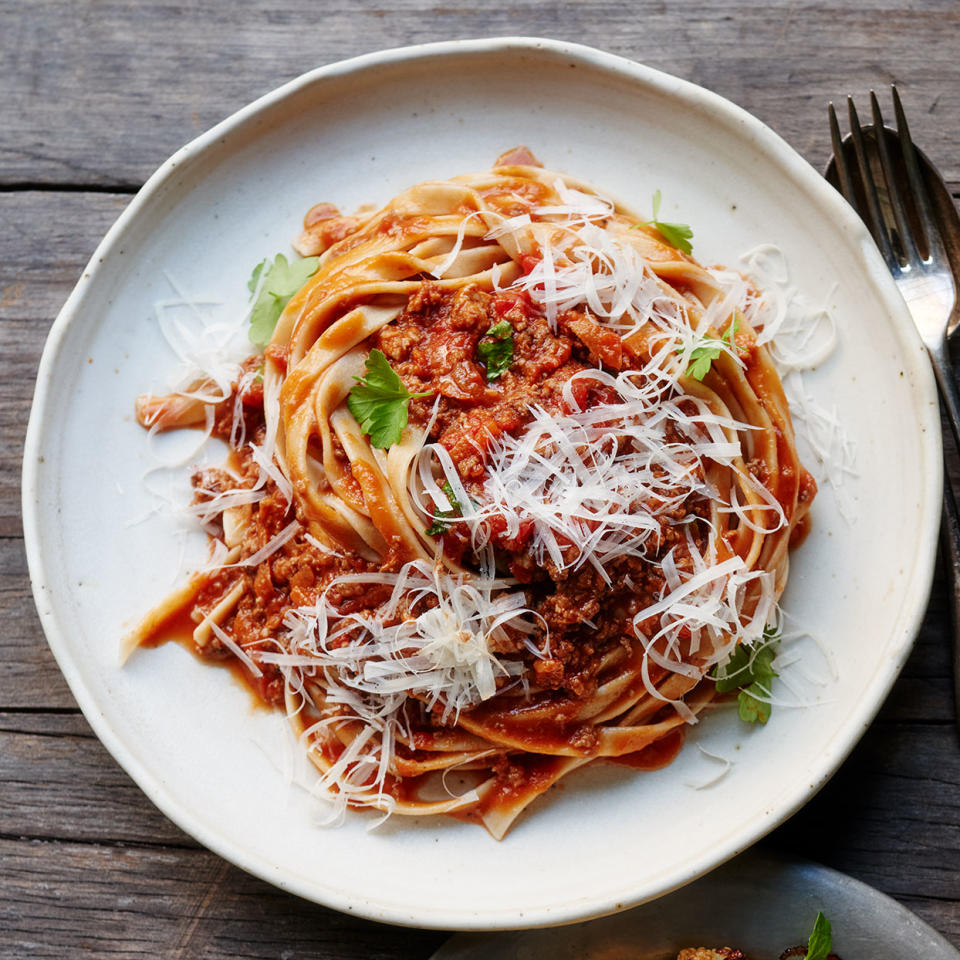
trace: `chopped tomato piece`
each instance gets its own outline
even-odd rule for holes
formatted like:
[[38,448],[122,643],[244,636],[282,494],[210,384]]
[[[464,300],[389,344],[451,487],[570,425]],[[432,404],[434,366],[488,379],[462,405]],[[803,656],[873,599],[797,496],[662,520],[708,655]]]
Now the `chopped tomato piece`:
[[622,369],[623,361],[623,349],[622,340],[619,334],[586,317],[579,317],[568,323],[569,330],[590,350],[591,357],[607,367],[616,370]]
[[522,273],[526,275],[532,272],[541,261],[542,257],[535,255],[530,255],[526,254],[520,256],[520,265]]

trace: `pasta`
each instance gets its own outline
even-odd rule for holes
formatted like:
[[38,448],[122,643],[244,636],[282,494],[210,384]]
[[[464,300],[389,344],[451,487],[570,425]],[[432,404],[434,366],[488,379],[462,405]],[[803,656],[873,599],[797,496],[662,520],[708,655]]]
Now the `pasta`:
[[680,225],[642,220],[579,180],[543,169],[523,147],[482,173],[411,186],[381,209],[344,217],[328,203],[311,209],[295,248],[317,269],[287,301],[264,352],[243,364],[226,399],[203,378],[181,393],[138,400],[139,422],[156,431],[203,423],[232,447],[228,465],[196,472],[193,511],[212,536],[212,563],[147,616],[128,641],[131,647],[186,635],[198,654],[237,665],[264,700],[284,709],[339,817],[347,806],[407,815],[448,814],[481,823],[499,839],[534,799],[578,767],[603,758],[649,768],[669,763],[742,649],[754,656],[770,642],[788,572],[788,546],[800,535],[816,486],[799,461],[787,401],[765,344],[762,297],[745,278],[696,263]]

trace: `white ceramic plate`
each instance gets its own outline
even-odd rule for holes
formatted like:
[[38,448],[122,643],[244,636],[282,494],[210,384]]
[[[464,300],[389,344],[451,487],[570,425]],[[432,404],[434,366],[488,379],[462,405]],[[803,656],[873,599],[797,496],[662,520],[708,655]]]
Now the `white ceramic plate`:
[[[36,602],[46,634],[78,702],[105,745],[158,806],[196,839],[236,864],[297,894],[378,920],[443,928],[490,929],[562,923],[613,912],[674,889],[724,861],[779,824],[822,786],[869,724],[909,652],[931,582],[941,483],[939,425],[932,376],[901,301],[862,225],[836,193],[776,135],[739,108],[696,86],[607,54],[574,45],[523,39],[436,44],[366,56],[312,72],[249,106],[178,152],[154,175],[103,241],[51,332],[42,360],[24,459],[24,524]],[[696,253],[703,262],[735,264],[738,254],[760,242],[775,241],[786,254],[794,282],[815,299],[830,298],[840,331],[839,349],[809,380],[811,391],[836,409],[857,447],[857,470],[846,489],[859,519],[845,523],[828,490],[815,503],[812,535],[795,554],[786,605],[833,653],[839,680],[822,690],[818,707],[777,711],[766,729],[745,729],[728,710],[696,728],[689,738],[737,760],[729,775],[708,791],[686,786],[716,769],[691,745],[668,769],[648,775],[606,765],[582,772],[544,798],[501,844],[474,827],[446,819],[417,822],[397,818],[372,834],[368,815],[356,815],[341,829],[318,829],[310,800],[289,786],[282,772],[284,743],[273,716],[255,709],[226,671],[203,667],[175,645],[137,655],[121,671],[116,654],[122,632],[170,588],[180,558],[173,520],[159,513],[131,526],[154,505],[141,480],[152,463],[144,434],[131,418],[135,395],[160,383],[173,361],[151,316],[154,301],[171,295],[164,271],[190,293],[223,299],[227,312],[245,310],[245,281],[254,262],[287,247],[309,205],[329,199],[346,211],[363,202],[381,203],[412,182],[485,168],[502,149],[526,142],[547,165],[583,177],[644,210],[654,189],[663,190],[665,218],[694,224]]]
[[593,960],[673,960],[681,948],[693,946],[734,946],[752,958],[777,958],[787,948],[806,943],[819,909],[832,925],[834,952],[845,960],[897,960],[913,957],[929,960],[958,960],[960,954],[939,934],[900,904],[869,886],[846,875],[811,862],[788,860],[772,854],[752,851],[660,901],[609,918],[562,929],[530,931],[499,935],[465,934],[449,939],[430,960]]

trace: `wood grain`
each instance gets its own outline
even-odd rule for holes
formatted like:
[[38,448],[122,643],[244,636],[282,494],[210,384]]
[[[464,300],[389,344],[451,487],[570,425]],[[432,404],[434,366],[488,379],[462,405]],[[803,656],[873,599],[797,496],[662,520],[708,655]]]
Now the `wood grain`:
[[277,960],[281,958],[336,958],[340,960],[395,960],[427,957],[444,939],[444,934],[380,925],[336,912],[290,896],[199,849],[80,844],[62,841],[5,839],[4,844],[4,896],[0,902],[0,949],[2,957],[59,960],[87,957],[135,960],[146,957],[168,960]]
[[0,355],[3,373],[0,379],[0,538],[21,535],[19,481],[22,449],[39,359],[50,325],[72,289],[100,239],[130,200],[130,195],[66,192],[17,191],[0,194]]
[[[860,4],[706,0],[693,6],[621,0],[580,0],[575,4],[478,0],[468,5],[396,0],[387,8],[375,0],[236,0],[230,4],[199,0],[173,5],[157,0],[0,0],[0,315],[0,686],[0,958],[354,958],[426,958],[444,935],[380,926],[303,902],[237,870],[201,848],[156,810],[102,747],[79,712],[41,633],[30,595],[19,510],[19,464],[35,374],[46,332],[100,238],[148,175],[179,146],[255,97],[310,68],[367,51],[410,43],[475,36],[540,35],[589,43],[700,83],[744,106],[775,129],[820,170],[828,154],[825,102],[898,81],[916,140],[940,167],[956,196],[960,191],[960,7],[951,0],[873,0]],[[960,756],[955,729],[945,583],[939,573],[915,651],[873,726],[831,784],[767,842],[835,866],[895,896],[960,945]]]
[[76,709],[75,703],[48,647],[37,618],[30,590],[22,539],[17,538],[0,538],[0,618],[5,625],[0,637],[0,705],[4,709]]
[[0,714],[0,780],[4,785],[5,804],[0,809],[0,836],[113,845],[166,845],[195,848],[199,846],[159,812],[119,766],[113,762],[80,713],[64,714],[9,712]]
[[[189,3],[174,7],[156,0],[28,3],[0,0],[0,88],[7,92],[0,106],[0,184],[137,185],[179,146],[256,97],[311,68],[364,52],[418,42],[488,36],[533,35],[592,44],[704,85],[754,112],[818,167],[829,154],[825,102],[898,81],[916,128],[914,132],[950,181],[960,181],[960,57],[957,53],[960,7],[950,0],[906,4],[889,0],[844,4],[707,0],[696,5],[579,0],[574,4],[480,0],[467,4],[427,3],[421,0],[330,2],[236,0],[231,4]],[[77,110],[77,90],[82,90],[83,109]]]

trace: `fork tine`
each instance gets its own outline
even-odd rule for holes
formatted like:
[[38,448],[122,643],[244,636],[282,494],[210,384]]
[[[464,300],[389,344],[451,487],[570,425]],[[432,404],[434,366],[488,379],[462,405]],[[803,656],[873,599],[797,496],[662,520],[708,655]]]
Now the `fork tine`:
[[831,138],[836,169],[842,192],[848,203],[856,209],[857,203],[851,173],[848,165],[834,105],[831,101],[828,108]]
[[884,124],[878,100],[875,94],[871,89],[870,98],[876,139],[887,190],[887,194],[894,214],[900,239],[907,261],[918,259],[919,255],[917,250],[901,192],[898,188],[887,143]]
[[854,144],[860,175],[867,201],[869,220],[868,227],[889,268],[899,267],[899,262],[894,253],[881,213],[877,192],[867,158],[862,131],[852,97],[848,97],[848,108],[852,139]]
[[901,142],[903,158],[911,188],[915,197],[925,245],[927,250],[927,259],[931,258],[935,251],[939,256],[944,254],[937,227],[933,216],[931,200],[921,173],[905,115],[896,86],[891,84],[891,91],[893,99],[899,138]]

